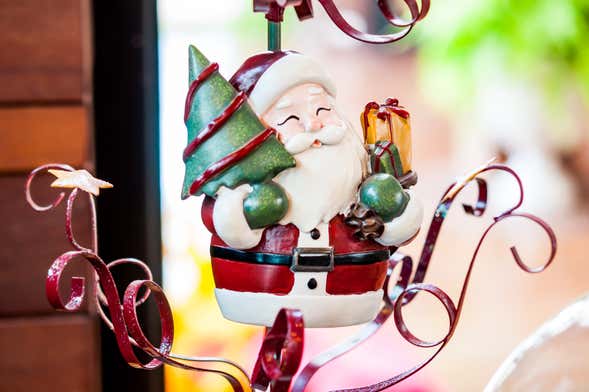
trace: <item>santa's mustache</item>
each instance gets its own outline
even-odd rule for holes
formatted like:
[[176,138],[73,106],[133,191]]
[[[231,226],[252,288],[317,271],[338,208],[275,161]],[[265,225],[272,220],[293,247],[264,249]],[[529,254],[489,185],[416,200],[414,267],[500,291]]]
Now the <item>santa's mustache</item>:
[[318,140],[321,144],[330,145],[338,144],[344,137],[347,129],[345,124],[339,126],[335,125],[330,125],[323,127],[320,131],[300,133],[288,139],[285,143],[285,149],[292,154],[297,154],[305,151],[311,147]]

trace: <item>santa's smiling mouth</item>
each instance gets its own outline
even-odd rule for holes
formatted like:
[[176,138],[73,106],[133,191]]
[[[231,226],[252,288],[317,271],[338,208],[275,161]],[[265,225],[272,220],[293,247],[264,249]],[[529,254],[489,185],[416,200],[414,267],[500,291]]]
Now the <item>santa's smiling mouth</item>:
[[313,148],[317,149],[324,146],[337,144],[344,138],[346,129],[343,127],[330,126],[322,128],[319,132],[301,132],[287,138],[285,138],[284,145],[287,151],[292,154],[297,154],[303,152],[308,149]]

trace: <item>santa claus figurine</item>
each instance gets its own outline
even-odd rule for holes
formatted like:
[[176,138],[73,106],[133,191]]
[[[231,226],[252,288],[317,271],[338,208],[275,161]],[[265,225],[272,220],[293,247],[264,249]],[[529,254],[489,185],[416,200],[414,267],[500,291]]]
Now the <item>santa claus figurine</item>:
[[248,58],[227,84],[216,67],[191,45],[190,50],[190,87],[186,108],[186,120],[189,131],[189,142],[184,154],[187,167],[183,196],[206,194],[202,209],[202,219],[212,234],[211,252],[216,298],[223,314],[228,319],[243,323],[270,326],[281,307],[302,310],[306,327],[339,327],[367,322],[375,316],[381,306],[388,259],[397,248],[411,240],[419,230],[422,219],[422,207],[417,198],[390,173],[374,173],[369,152],[362,137],[338,110],[334,83],[319,64],[306,56],[295,52],[267,52]]

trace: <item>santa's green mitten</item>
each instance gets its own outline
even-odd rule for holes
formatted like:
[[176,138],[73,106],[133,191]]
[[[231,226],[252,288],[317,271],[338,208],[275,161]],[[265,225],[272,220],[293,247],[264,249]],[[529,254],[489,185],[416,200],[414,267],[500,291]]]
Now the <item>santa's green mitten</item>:
[[273,182],[257,184],[252,185],[252,191],[244,201],[243,205],[245,217],[251,229],[255,229],[262,228],[279,222],[284,217],[287,212],[289,203],[287,196],[281,186]]
[[384,173],[373,174],[373,175],[366,179],[360,188],[359,194],[360,196],[360,203],[366,207],[372,210],[382,218],[384,222],[388,222],[402,214],[406,207],[410,198],[408,193],[404,191],[400,183],[394,176]]

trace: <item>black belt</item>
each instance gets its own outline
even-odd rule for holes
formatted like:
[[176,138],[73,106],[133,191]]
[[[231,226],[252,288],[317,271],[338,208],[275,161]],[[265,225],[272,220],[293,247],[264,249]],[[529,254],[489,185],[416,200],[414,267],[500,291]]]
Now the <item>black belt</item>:
[[233,261],[271,265],[278,265],[289,266],[294,271],[331,271],[335,265],[365,265],[387,260],[390,256],[390,250],[382,250],[365,252],[334,255],[333,248],[295,248],[292,254],[283,254],[251,252],[234,249],[215,246],[210,246],[210,256]]

